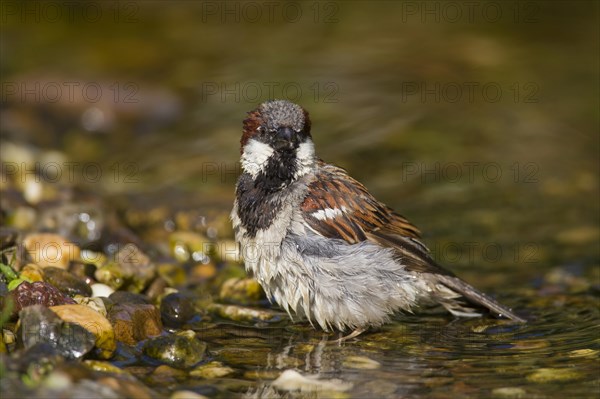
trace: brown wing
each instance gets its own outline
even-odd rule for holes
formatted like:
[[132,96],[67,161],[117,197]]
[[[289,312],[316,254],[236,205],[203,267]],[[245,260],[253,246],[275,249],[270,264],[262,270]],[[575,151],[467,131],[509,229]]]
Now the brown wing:
[[[317,230],[325,227],[322,222],[329,227],[322,235],[343,239],[352,244],[366,239],[365,233],[385,227],[399,235],[419,239],[420,231],[406,219],[375,199],[362,184],[352,178],[342,169],[319,161],[318,177],[309,186],[310,195],[306,197],[302,205],[306,220]],[[327,210],[333,212],[340,217],[323,219]]]
[[309,194],[305,199],[301,206],[304,213],[304,219],[313,230],[326,237],[342,239],[351,244],[367,240],[376,242],[383,246],[395,249],[405,265],[412,270],[424,272],[452,275],[451,273],[436,265],[429,255],[428,250],[419,240],[420,236],[419,230],[405,218],[375,199],[364,186],[349,176],[343,169],[325,163],[320,161],[316,179],[309,186]]
[[[507,317],[518,322],[526,321],[491,298],[477,290],[437,264],[429,255],[428,250],[419,240],[420,231],[406,219],[375,199],[362,184],[351,178],[343,169],[320,162],[316,178],[309,186],[309,193],[301,205],[305,221],[317,233],[329,238],[343,239],[350,244],[368,240],[393,249],[407,270],[430,273],[430,277],[454,291],[472,303],[488,309],[497,316]],[[466,307],[453,295],[446,299],[442,294],[439,299],[441,304],[451,312],[458,315],[478,315],[471,309]]]

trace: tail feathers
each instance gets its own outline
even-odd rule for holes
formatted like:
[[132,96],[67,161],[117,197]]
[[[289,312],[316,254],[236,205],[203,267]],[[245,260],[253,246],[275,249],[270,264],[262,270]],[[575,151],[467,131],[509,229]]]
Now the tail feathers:
[[[446,275],[436,275],[436,280],[459,295],[455,297],[462,296],[468,300],[471,304],[486,308],[497,317],[508,318],[516,322],[523,323],[527,321],[520,317],[507,308],[457,277]],[[441,304],[451,313],[457,316],[466,317],[476,317],[481,315],[474,310],[464,306],[452,298],[445,297]]]

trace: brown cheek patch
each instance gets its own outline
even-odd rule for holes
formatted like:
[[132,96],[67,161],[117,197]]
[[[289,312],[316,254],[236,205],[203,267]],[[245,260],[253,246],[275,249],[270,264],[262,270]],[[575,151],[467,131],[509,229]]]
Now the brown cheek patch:
[[243,153],[243,149],[250,138],[251,138],[257,134],[257,128],[261,125],[263,121],[260,114],[257,109],[248,113],[248,117],[243,122],[243,134],[239,144],[241,144],[240,153]]
[[311,133],[311,123],[308,112],[307,111],[303,109],[304,117],[304,131],[307,135],[307,136],[312,138]]

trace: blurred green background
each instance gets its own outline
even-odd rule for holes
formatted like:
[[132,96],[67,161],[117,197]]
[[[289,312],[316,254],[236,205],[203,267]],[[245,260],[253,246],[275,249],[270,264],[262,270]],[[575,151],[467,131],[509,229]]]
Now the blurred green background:
[[[60,184],[76,184],[108,198],[127,196],[131,208],[155,204],[228,212],[233,201],[242,120],[247,112],[268,98],[287,98],[304,106],[311,116],[318,155],[349,170],[379,198],[420,225],[435,255],[448,265],[482,277],[476,268],[510,268],[512,277],[533,278],[543,269],[562,264],[581,264],[587,269],[598,265],[599,37],[597,1],[456,2],[372,1],[272,3],[266,2],[120,1],[68,3],[4,1],[2,5],[0,47],[2,160],[7,164],[46,162],[57,159],[63,167]],[[487,256],[482,249],[491,244],[500,247],[501,257]],[[471,241],[478,247],[475,257],[456,256],[467,252]],[[67,173],[66,162],[72,162],[72,174]]]
[[592,397],[598,393],[598,295],[600,291],[599,98],[599,2],[593,1],[311,1],[301,2],[131,1],[43,2],[3,0],[0,4],[0,226],[15,226],[20,232],[51,230],[75,240],[82,248],[135,241],[157,260],[169,255],[171,234],[193,232],[227,245],[233,239],[228,218],[239,168],[239,141],[244,115],[266,99],[286,98],[309,110],[317,152],[324,160],[344,167],[377,197],[419,225],[435,259],[528,319],[528,324],[516,326],[492,319],[454,320],[446,316],[402,315],[381,329],[345,346],[327,345],[321,331],[285,320],[279,329],[225,323],[206,335],[212,355],[235,368],[233,377],[205,380],[191,377],[178,384],[144,379],[163,396],[190,383],[226,397],[249,389],[245,397],[276,397],[273,388],[262,389],[286,367],[354,383],[353,397]]

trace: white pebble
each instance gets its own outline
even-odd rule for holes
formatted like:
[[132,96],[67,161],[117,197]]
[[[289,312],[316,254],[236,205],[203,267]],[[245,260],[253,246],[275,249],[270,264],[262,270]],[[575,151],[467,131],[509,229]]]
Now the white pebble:
[[96,283],[91,285],[92,291],[92,297],[107,297],[111,295],[114,291],[114,289],[109,286],[105,284],[100,283]]

